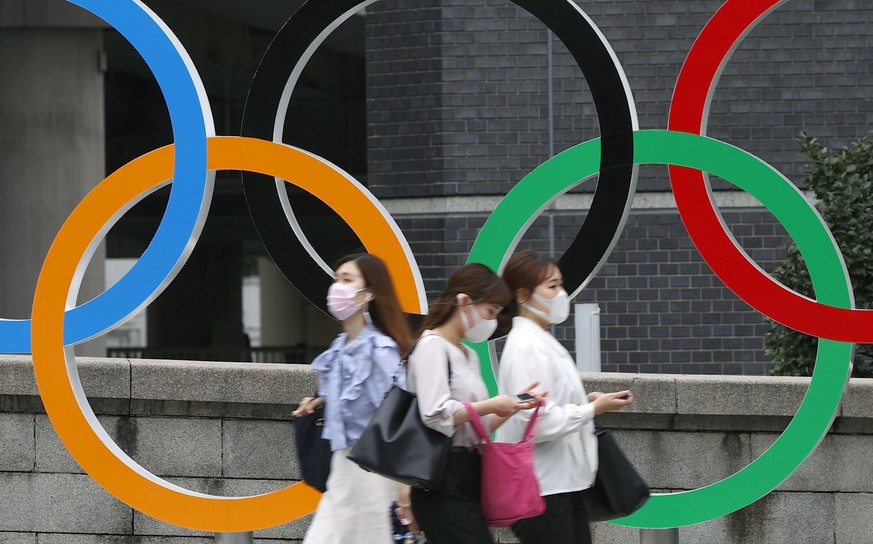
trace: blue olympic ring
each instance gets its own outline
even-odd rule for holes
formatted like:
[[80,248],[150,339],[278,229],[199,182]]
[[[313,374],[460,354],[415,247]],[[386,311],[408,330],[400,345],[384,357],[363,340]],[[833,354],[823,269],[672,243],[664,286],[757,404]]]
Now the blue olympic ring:
[[[151,10],[137,0],[67,0],[98,16],[113,27],[133,45],[146,62],[156,79],[168,106],[176,149],[174,177],[166,210],[156,233],[141,257],[126,275],[104,292],[87,303],[67,311],[64,330],[64,341],[66,345],[79,343],[99,335],[136,313],[154,300],[185,262],[193,249],[192,241],[198,236],[206,220],[213,189],[214,174],[207,171],[207,137],[215,135],[212,115],[203,85],[189,56],[173,33]],[[30,353],[31,320],[0,319],[0,353]]]

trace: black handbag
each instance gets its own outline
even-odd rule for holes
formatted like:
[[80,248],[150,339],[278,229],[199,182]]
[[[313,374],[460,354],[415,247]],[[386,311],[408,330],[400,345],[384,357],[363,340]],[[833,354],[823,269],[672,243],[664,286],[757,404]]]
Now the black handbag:
[[302,477],[307,484],[321,492],[326,491],[326,484],[330,471],[331,453],[330,441],[322,439],[322,432],[324,421],[324,405],[315,409],[314,413],[294,418],[293,422],[295,431],[295,441]]
[[422,421],[419,413],[417,396],[395,385],[390,390],[369,424],[347,457],[366,470],[398,482],[430,491],[439,487],[445,470],[451,438],[426,426]]
[[[348,458],[366,470],[404,484],[428,490],[434,490],[440,486],[446,467],[451,438],[426,426],[421,419],[416,395],[398,387],[395,383],[389,391],[368,425],[349,453]],[[449,361],[449,382],[451,384],[451,366]]]
[[649,498],[651,490],[622,451],[608,431],[597,431],[599,468],[593,486],[583,492],[583,499],[590,521],[606,521],[626,517],[641,508]]

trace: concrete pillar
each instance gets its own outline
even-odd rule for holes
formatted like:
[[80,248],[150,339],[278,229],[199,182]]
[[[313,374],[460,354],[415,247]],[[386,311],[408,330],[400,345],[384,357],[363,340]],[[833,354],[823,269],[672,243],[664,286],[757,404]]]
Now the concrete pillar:
[[600,306],[596,303],[576,303],[574,307],[574,317],[576,340],[575,339],[577,369],[581,372],[601,372],[600,312]]
[[[63,222],[76,205],[105,175],[104,85],[100,62],[103,47],[102,30],[96,21],[82,16],[81,10],[49,9],[54,4],[39,1],[29,2],[5,2],[0,12],[0,318],[29,318],[37,278],[48,249]],[[88,300],[104,289],[104,251],[102,247],[94,257],[81,289],[80,300]],[[105,355],[105,341],[99,339],[77,348],[78,355]]]
[[337,322],[326,316],[299,294],[278,269],[271,259],[261,258],[259,262],[259,272],[261,283],[261,346],[295,346],[301,343],[311,346],[327,346],[341,329]]
[[260,277],[261,323],[261,346],[293,346],[305,340],[305,331],[301,324],[303,316],[305,301],[282,274],[270,258],[259,258],[258,263],[258,272]]

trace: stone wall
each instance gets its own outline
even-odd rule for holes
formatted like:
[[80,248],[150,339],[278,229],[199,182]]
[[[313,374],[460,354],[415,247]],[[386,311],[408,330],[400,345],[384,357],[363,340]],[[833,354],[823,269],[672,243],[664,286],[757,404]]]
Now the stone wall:
[[[289,418],[296,400],[313,390],[314,379],[306,366],[233,363],[204,363],[82,358],[79,369],[91,403],[108,433],[136,460],[154,473],[191,489],[214,494],[243,495],[275,490],[299,478]],[[611,374],[583,375],[589,390],[633,389],[639,401],[630,411],[599,417],[598,427],[614,429],[620,443],[654,489],[669,491],[691,489],[717,481],[746,465],[772,443],[795,412],[809,383],[805,378],[786,378]],[[199,544],[213,541],[211,535],[177,528],[142,515],[113,498],[80,470],[61,444],[41,407],[28,356],[0,356],[0,543],[5,544]],[[873,504],[873,483],[866,455],[873,447],[873,380],[852,380],[832,430],[802,467],[773,493],[728,517],[679,530],[682,543],[865,543],[873,540],[873,522],[868,515]],[[300,542],[309,518],[255,533],[257,543]],[[607,524],[594,524],[596,543],[639,543],[639,531]],[[514,542],[510,533],[499,532],[499,542]]]

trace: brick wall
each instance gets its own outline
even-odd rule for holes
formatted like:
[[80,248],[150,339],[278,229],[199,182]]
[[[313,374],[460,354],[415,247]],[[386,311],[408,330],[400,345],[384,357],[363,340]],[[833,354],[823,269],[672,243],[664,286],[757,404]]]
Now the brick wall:
[[[715,276],[694,247],[676,212],[652,211],[631,216],[616,250],[601,272],[577,298],[578,302],[595,302],[600,304],[602,364],[605,371],[705,374],[763,374],[772,366],[763,351],[763,337],[769,326],[768,321],[736,296]],[[725,218],[738,241],[755,261],[771,271],[783,256],[783,230],[768,213],[756,210],[724,211]],[[567,346],[572,347],[573,329],[563,326]]]
[[[576,297],[575,302],[594,302],[600,305],[602,368],[606,371],[705,374],[765,374],[772,365],[764,352],[763,336],[769,326],[767,319],[733,294],[710,270],[693,245],[676,211],[652,210],[632,213],[617,247],[597,277]],[[476,235],[486,219],[485,213],[422,218],[417,217],[399,218],[398,223],[409,240],[425,278],[429,300],[438,295],[451,271],[465,262]],[[772,271],[784,255],[784,230],[768,212],[753,210],[724,210],[724,217],[741,246],[768,271]],[[536,220],[518,246],[548,252],[550,229],[556,233],[554,244],[558,255],[566,248],[584,218],[579,213],[553,212]],[[573,354],[575,333],[572,317],[556,328],[554,333]],[[553,230],[549,226],[550,215],[554,222]]]
[[[558,151],[598,136],[596,113],[587,84],[563,44],[549,36],[543,24],[508,0],[385,0],[368,8],[367,27],[369,187],[381,198],[503,195],[524,175]],[[749,33],[726,66],[713,97],[708,134],[756,154],[800,185],[805,163],[795,140],[804,129],[834,147],[866,135],[873,119],[869,88],[873,82],[873,4],[850,0],[784,2]],[[600,303],[604,370],[699,373],[762,374],[771,366],[762,349],[767,320],[735,297],[709,270],[689,240],[674,208],[635,209],[614,254],[577,301]],[[723,2],[711,0],[596,0],[579,4],[603,32],[624,67],[635,101],[641,128],[664,128],[679,68],[698,33]],[[430,297],[438,292],[446,275],[463,262],[489,210],[476,213],[435,213],[397,218],[422,264]],[[724,211],[725,220],[747,253],[771,273],[782,259],[787,238],[770,213],[754,204]],[[543,218],[534,224],[521,246],[560,253],[577,231],[586,210],[553,213],[553,227]],[[665,168],[643,166],[640,170],[638,193],[664,194],[670,190]],[[557,333],[572,350],[572,330],[559,326]],[[735,190],[730,184],[713,176],[715,191]],[[590,192],[596,184],[587,182],[570,192]]]
[[[596,115],[584,77],[560,41],[548,38],[545,25],[507,0],[384,0],[367,9],[367,78],[370,186],[382,197],[440,194],[503,194],[522,176],[549,157],[548,80],[548,46],[551,42],[555,153],[598,135]],[[857,0],[796,0],[782,4],[750,32],[727,64],[714,95],[708,133],[759,156],[793,179],[801,176],[804,161],[794,140],[804,129],[836,146],[868,133],[873,114],[868,88],[873,84],[873,6]],[[696,36],[722,2],[710,0],[597,0],[579,4],[604,33],[624,68],[636,103],[641,128],[665,128],[669,104],[679,69]],[[661,174],[640,179],[641,190],[668,190],[666,179]]]

